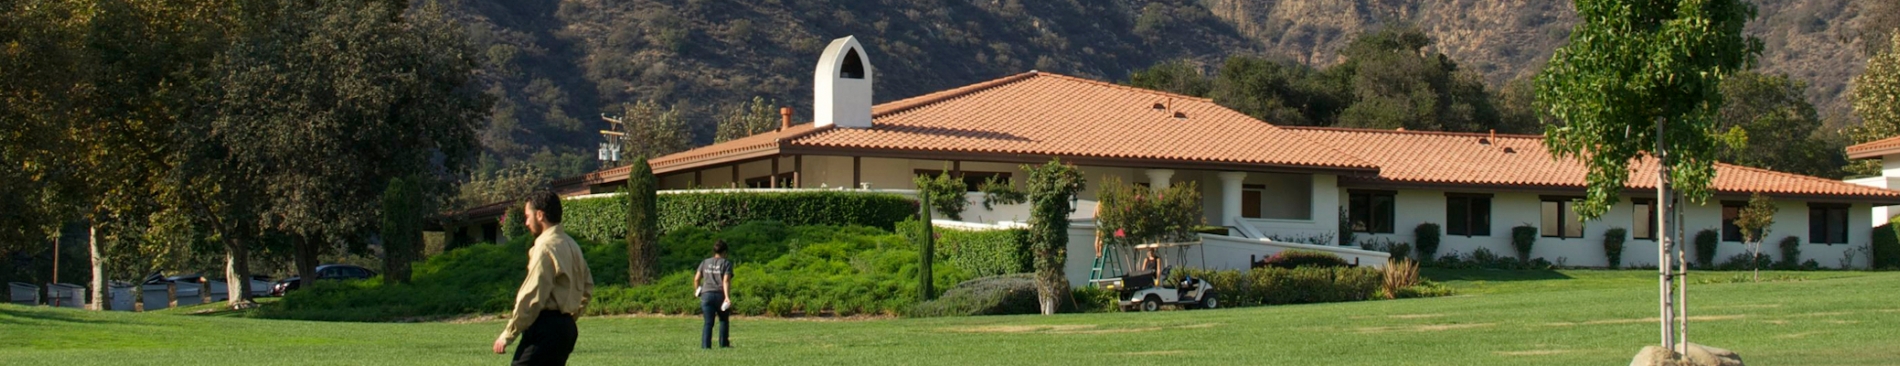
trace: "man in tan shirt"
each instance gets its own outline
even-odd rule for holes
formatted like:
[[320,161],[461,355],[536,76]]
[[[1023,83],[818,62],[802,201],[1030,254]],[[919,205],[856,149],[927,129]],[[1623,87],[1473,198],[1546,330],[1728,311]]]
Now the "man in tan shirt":
[[562,214],[559,197],[551,192],[543,191],[534,194],[529,198],[524,211],[526,226],[537,236],[528,252],[527,275],[517,294],[514,309],[505,329],[494,343],[493,350],[497,355],[505,353],[507,345],[519,336],[521,342],[513,359],[513,365],[564,365],[574,348],[578,335],[574,320],[583,314],[593,292],[593,279],[578,244],[560,228]]

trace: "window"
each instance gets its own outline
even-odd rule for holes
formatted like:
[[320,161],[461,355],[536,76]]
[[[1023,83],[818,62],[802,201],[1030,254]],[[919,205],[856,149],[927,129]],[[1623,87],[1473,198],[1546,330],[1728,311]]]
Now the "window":
[[1379,233],[1394,233],[1394,210],[1395,192],[1387,191],[1349,191],[1349,218],[1352,230],[1356,232]]
[[1263,201],[1262,203],[1265,186],[1257,184],[1243,184],[1241,203],[1241,216],[1247,218],[1259,218],[1263,217],[1262,211]]
[[1542,218],[1541,236],[1545,237],[1568,238],[1583,238],[1583,224],[1574,207],[1578,199],[1569,197],[1545,197],[1542,202],[1541,213]]
[[[965,183],[967,192],[977,192],[981,186],[989,179],[994,178],[1001,184],[1011,184],[1011,174],[1004,172],[985,172],[964,171],[955,173],[961,175],[961,180]],[[918,169],[914,171],[914,175],[919,175],[928,176],[933,178],[942,174],[943,170],[930,170]]]
[[777,187],[782,188],[788,188],[792,187],[794,173],[787,172],[779,174],[775,176],[764,176],[746,179],[745,183],[748,188],[772,188],[772,178],[776,177],[778,181]]
[[1743,242],[1742,230],[1735,223],[1739,217],[1740,211],[1746,207],[1747,203],[1739,201],[1724,201],[1722,204],[1722,216],[1721,220],[1722,226],[1721,240],[1724,242]]
[[1445,229],[1447,235],[1476,236],[1489,236],[1491,223],[1491,195],[1447,193],[1447,224]]
[[1838,205],[1815,204],[1811,203],[1809,217],[1810,233],[1809,242],[1820,244],[1844,244],[1849,242],[1848,233],[1848,205]]
[[1656,236],[1657,219],[1655,201],[1643,199],[1633,199],[1633,224],[1634,228],[1631,231],[1632,238],[1636,239],[1655,240]]

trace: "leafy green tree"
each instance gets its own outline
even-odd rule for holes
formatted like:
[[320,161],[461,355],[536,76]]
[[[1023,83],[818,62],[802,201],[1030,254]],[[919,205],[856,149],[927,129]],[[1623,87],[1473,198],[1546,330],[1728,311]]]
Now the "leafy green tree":
[[1131,73],[1128,85],[1141,88],[1156,90],[1197,97],[1207,97],[1213,87],[1210,79],[1202,73],[1200,67],[1185,59],[1178,59],[1157,64],[1145,69],[1136,70]]
[[[1863,124],[1850,129],[1848,134],[1854,143],[1864,143],[1900,135],[1900,32],[1892,35],[1884,51],[1869,59],[1863,73],[1855,78],[1853,84],[1853,109],[1862,120]],[[1847,168],[1849,173],[1859,175],[1880,175],[1880,169],[1876,161],[1861,161]]]
[[688,130],[680,110],[674,107],[661,107],[656,101],[644,100],[635,103],[623,105],[624,116],[620,119],[625,125],[627,134],[624,138],[621,156],[624,160],[642,156],[657,157],[688,149],[691,145],[691,134]]
[[1246,56],[1234,56],[1226,59],[1214,80],[1210,96],[1215,102],[1270,123],[1282,125],[1308,125],[1325,126],[1333,124],[1338,114],[1350,102],[1352,95],[1348,85],[1342,79],[1316,71],[1307,66]]
[[432,177],[424,186],[433,198],[447,189],[442,178],[460,174],[475,150],[475,128],[492,103],[471,80],[478,61],[464,38],[464,29],[442,14],[434,4],[407,13],[388,3],[315,2],[276,0],[247,4],[234,41],[213,66],[213,77],[205,83],[207,124],[196,131],[204,153],[192,155],[214,170],[200,171],[219,190],[231,190],[221,197],[245,196],[257,211],[256,218],[226,226],[255,226],[257,231],[279,231],[295,239],[296,268],[306,281],[313,279],[317,255],[334,243],[357,243],[375,226],[377,197],[393,178],[415,174]]
[[780,118],[774,101],[767,100],[763,97],[755,97],[749,101],[726,108],[721,114],[715,137],[715,143],[737,139],[773,130],[779,126]]
[[1751,71],[1737,73],[1723,80],[1719,88],[1726,101],[1717,113],[1716,131],[1741,130],[1745,144],[1722,147],[1718,155],[1720,161],[1767,169],[1831,178],[1840,178],[1840,167],[1847,163],[1842,147],[1815,133],[1823,126],[1814,108],[1806,99],[1806,83],[1780,75],[1769,75]]
[[407,283],[410,278],[409,264],[420,259],[421,250],[424,245],[422,224],[429,211],[426,207],[427,202],[420,183],[422,179],[411,177],[391,179],[382,196],[382,206],[380,230],[380,238],[382,242],[384,267],[383,280],[387,283]]
[[1773,200],[1759,193],[1754,193],[1748,202],[1747,206],[1740,211],[1734,223],[1742,233],[1744,241],[1750,248],[1749,262],[1754,272],[1754,281],[1759,282],[1758,258],[1762,255],[1760,251],[1761,244],[1770,233],[1770,229],[1775,222],[1774,215],[1778,212],[1778,207]]
[[961,220],[961,214],[967,207],[968,202],[966,193],[969,187],[962,179],[950,176],[950,169],[944,169],[937,176],[933,177],[926,174],[914,177],[913,182],[920,194],[919,197],[925,207],[929,207],[942,213],[951,220]]
[[1029,226],[1029,244],[1033,253],[1039,304],[1043,315],[1054,314],[1070,293],[1067,279],[1063,272],[1066,256],[1069,221],[1067,216],[1074,211],[1073,202],[1076,194],[1085,188],[1086,181],[1080,171],[1075,166],[1061,163],[1058,159],[1039,166],[1023,165],[1023,169],[1030,173],[1026,185],[1027,197],[1032,205]]
[[1492,128],[1497,124],[1498,116],[1480,76],[1472,72],[1460,70],[1457,64],[1441,53],[1425,51],[1433,41],[1419,29],[1410,27],[1390,27],[1359,37],[1342,52],[1348,59],[1328,72],[1349,76],[1354,101],[1340,113],[1338,125],[1345,127],[1476,132]]
[[[1569,44],[1557,50],[1537,80],[1537,101],[1549,117],[1562,123],[1545,125],[1545,144],[1557,158],[1581,160],[1587,167],[1587,196],[1575,209],[1583,219],[1598,219],[1619,201],[1619,194],[1628,187],[1631,164],[1640,158],[1659,159],[1658,185],[1660,232],[1669,233],[1676,194],[1698,202],[1707,199],[1718,152],[1714,117],[1723,104],[1719,87],[1721,80],[1751,64],[1762,43],[1743,34],[1744,24],[1755,15],[1754,5],[1738,0],[1639,1],[1635,0],[1577,0],[1574,4],[1581,20],[1571,33]],[[1671,312],[1671,269],[1667,253],[1673,243],[1666,234],[1659,248],[1662,344],[1670,347],[1679,339],[1670,319],[1687,319]]]
[[625,196],[629,207],[626,239],[628,254],[629,284],[637,286],[647,284],[657,279],[659,272],[658,267],[660,230],[657,203],[658,178],[653,174],[646,158],[640,157],[633,160]]

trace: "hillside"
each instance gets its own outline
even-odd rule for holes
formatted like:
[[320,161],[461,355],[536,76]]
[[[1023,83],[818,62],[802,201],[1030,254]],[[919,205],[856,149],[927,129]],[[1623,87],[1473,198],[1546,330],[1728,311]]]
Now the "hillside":
[[[495,114],[481,138],[491,156],[489,167],[526,160],[559,176],[592,169],[600,114],[618,114],[622,104],[649,98],[681,109],[699,144],[710,143],[719,111],[757,96],[795,107],[800,119],[809,118],[811,64],[829,39],[854,34],[872,50],[871,61],[879,73],[876,101],[883,102],[1034,69],[1108,80],[1125,80],[1131,70],[1182,57],[1203,65],[1213,65],[1229,54],[1261,54],[1323,67],[1341,61],[1338,52],[1356,35],[1392,24],[1413,24],[1436,38],[1436,47],[1465,67],[1481,73],[1494,90],[1512,80],[1533,74],[1554,49],[1564,43],[1576,17],[1568,3],[1539,0],[1173,0],[1169,1],[877,0],[746,1],[444,0],[470,27],[478,48],[489,60],[483,79],[499,98]],[[1878,6],[1849,0],[1759,0],[1761,15],[1748,29],[1766,43],[1759,69],[1807,81],[1810,101],[1834,123],[1851,123],[1846,95],[1850,78],[1860,72],[1866,55],[1862,30]]]

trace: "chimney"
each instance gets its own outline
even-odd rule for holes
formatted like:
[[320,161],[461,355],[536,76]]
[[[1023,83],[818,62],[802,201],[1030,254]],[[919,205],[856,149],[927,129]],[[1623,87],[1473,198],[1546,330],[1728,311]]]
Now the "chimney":
[[787,106],[781,108],[780,112],[782,119],[780,130],[789,129],[793,124],[792,119],[793,111],[792,107]]
[[871,112],[872,104],[872,86],[875,70],[869,62],[862,47],[854,37],[847,36],[832,41],[824,50],[814,70],[814,124],[821,127],[834,124],[846,128],[870,128],[872,124]]

